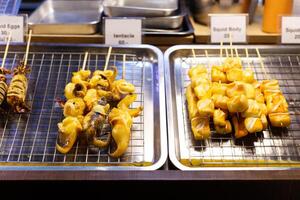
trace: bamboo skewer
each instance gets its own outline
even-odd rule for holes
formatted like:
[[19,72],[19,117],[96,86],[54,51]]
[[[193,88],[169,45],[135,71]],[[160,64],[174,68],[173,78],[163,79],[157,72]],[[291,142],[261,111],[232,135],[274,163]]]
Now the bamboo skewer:
[[83,61],[82,70],[85,70],[86,65],[88,56],[88,52],[85,52],[84,60]]
[[25,55],[24,62],[24,69],[27,65],[28,57],[30,44],[32,35],[32,30],[29,30],[29,34],[27,44]]
[[193,63],[192,66],[195,62],[196,64],[196,54],[194,49],[192,48],[193,59],[192,62]]
[[252,68],[251,67],[249,59],[249,53],[247,48],[245,48],[246,57],[248,68]]
[[224,58],[223,57],[223,41],[221,41],[220,44],[220,59]]
[[230,32],[229,37],[230,43],[231,57],[233,58],[234,57],[233,50],[233,44],[232,39],[232,35]]
[[256,48],[256,50],[260,63],[261,66],[264,73],[265,77],[266,78],[270,80],[272,78],[270,76],[266,71],[263,60],[260,53],[258,48]]
[[107,70],[108,65],[111,53],[112,49],[112,48],[110,45],[108,52],[107,57],[106,55],[106,60],[104,68],[104,71]]
[[125,74],[126,68],[125,69],[126,65],[125,67],[126,59],[126,54],[123,55],[123,60],[122,73],[122,79],[125,79],[126,72]]
[[4,67],[6,59],[8,52],[10,42],[11,38],[11,31],[10,34],[9,34],[6,46],[5,51],[2,62],[1,69],[4,69]]

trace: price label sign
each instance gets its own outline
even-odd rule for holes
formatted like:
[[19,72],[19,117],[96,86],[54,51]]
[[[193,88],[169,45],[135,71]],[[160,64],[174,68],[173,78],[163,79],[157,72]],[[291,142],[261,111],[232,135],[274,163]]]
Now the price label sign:
[[282,19],[282,25],[281,27],[282,31],[281,42],[284,44],[300,44],[300,17],[294,16],[283,16]]
[[24,16],[12,16],[0,15],[0,42],[6,42],[10,34],[11,34],[11,41],[14,42],[24,42]]
[[134,18],[105,18],[105,44],[112,45],[116,45],[135,44],[141,44],[142,42],[142,19]]
[[230,40],[235,43],[246,43],[247,41],[246,33],[247,27],[247,14],[238,14],[234,15],[222,14],[210,14],[210,20],[211,38],[211,42],[214,43],[226,42],[230,42]]

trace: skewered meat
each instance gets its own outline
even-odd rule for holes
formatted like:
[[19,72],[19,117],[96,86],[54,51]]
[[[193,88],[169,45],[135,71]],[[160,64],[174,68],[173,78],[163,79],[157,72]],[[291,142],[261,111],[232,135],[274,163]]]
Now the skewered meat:
[[117,108],[113,108],[109,114],[108,118],[110,123],[112,127],[112,136],[117,146],[115,151],[110,154],[110,156],[115,157],[119,157],[123,155],[127,148],[129,143],[130,135],[130,130],[133,122],[132,118],[138,116],[142,110],[142,106],[135,109],[130,109],[128,108],[131,103],[135,101],[137,96],[134,94],[132,95],[128,95],[124,98],[118,103]]
[[268,115],[270,121],[272,125],[272,126],[277,127],[288,127],[291,123],[291,121],[289,113],[272,113]]
[[248,99],[248,106],[247,110],[243,112],[241,116],[245,118],[251,117],[255,117],[259,118],[262,114],[262,110],[261,109],[263,106],[258,103],[254,100],[250,99]]
[[247,95],[245,96],[249,99],[254,99],[255,97],[255,91],[254,87],[250,84],[245,83],[237,81],[234,82],[227,85],[227,89],[226,93],[228,97],[231,97],[241,95]]
[[213,116],[214,110],[214,104],[212,100],[208,98],[206,99],[202,99],[197,102],[197,106],[198,112],[200,117],[208,117]]
[[267,129],[268,125],[268,123],[267,118],[265,114],[262,114],[260,118],[263,126],[263,130]]
[[193,66],[190,70],[189,68],[188,74],[191,80],[192,80],[200,76],[200,78],[203,74],[207,74],[207,68],[203,65],[196,65],[198,66]]
[[80,82],[78,83],[68,83],[65,88],[64,93],[66,98],[69,99],[75,98],[78,97],[82,98],[86,95],[87,91],[87,87],[84,83]]
[[227,81],[227,77],[225,73],[226,72],[223,72],[221,67],[219,66],[213,66],[211,72],[211,79],[214,83],[215,82],[227,83],[228,79]]
[[228,110],[227,103],[229,99],[227,96],[225,96],[218,94],[214,94],[211,99],[213,100],[215,108],[219,108],[223,110]]
[[280,90],[279,84],[278,80],[264,80],[263,82],[262,80],[261,89],[264,93],[265,90]]
[[56,149],[61,153],[65,154],[69,152],[73,146],[79,134],[82,130],[82,126],[80,122],[77,117],[72,117],[68,116],[60,123],[58,123],[58,130],[59,128],[58,134],[58,138],[56,144]]
[[91,78],[89,82],[91,87],[98,90],[100,89],[105,91],[109,90],[110,84],[114,82],[117,75],[117,68],[115,67],[113,67],[113,70],[107,70],[101,71],[103,70],[97,70],[93,73],[93,77]]
[[191,127],[195,140],[203,140],[209,138],[211,134],[209,123],[209,118],[206,118],[196,117],[192,119],[191,120]]
[[223,66],[224,66],[224,70],[227,72],[229,70],[233,68],[240,68],[241,70],[242,66],[242,62],[240,58],[231,58],[229,57],[225,59]]
[[65,117],[72,116],[74,117],[81,116],[83,115],[86,108],[86,106],[82,98],[72,98],[74,99],[69,99],[64,105],[64,115]]
[[253,70],[252,70],[249,68],[248,68],[244,70],[243,73],[243,81],[247,83],[253,83],[255,81],[254,74]]
[[99,97],[96,89],[89,89],[83,99],[85,103],[88,110],[91,110],[94,105],[96,105],[99,99]]
[[26,93],[27,95],[28,81],[26,75],[30,72],[30,68],[28,68],[21,62],[14,70],[14,74],[10,84],[7,91],[7,101],[9,105],[13,108],[15,112],[20,113],[21,113],[25,112],[29,110],[28,106],[25,103]]
[[209,83],[203,83],[194,88],[194,91],[198,99],[206,98],[210,98],[212,94],[211,91],[211,84]]
[[73,83],[80,83],[82,82],[88,86],[88,82],[87,81],[91,74],[91,71],[89,70],[80,70],[76,72],[73,72],[73,75],[71,81]]
[[192,83],[191,84],[193,88],[196,88],[198,85],[203,84],[210,84],[210,80],[208,80],[208,75],[203,73],[203,74],[200,75],[202,76],[199,76],[191,80]]
[[234,96],[228,99],[230,100],[227,101],[227,105],[229,112],[233,113],[240,112],[245,112],[243,111],[247,110],[248,106],[248,100],[246,96],[245,95],[242,95],[238,96]]
[[225,112],[219,109],[218,109],[214,111],[213,118],[214,125],[217,126],[223,127],[226,126],[226,117],[227,117]]
[[111,136],[110,132],[107,137],[106,141],[101,140],[96,138],[101,134],[103,126],[106,120],[110,106],[105,100],[101,99],[84,118],[83,123],[83,131],[87,141],[90,144],[92,144],[100,148],[107,147],[109,144]]
[[265,97],[266,98],[267,108],[269,114],[272,113],[284,113],[288,112],[288,104],[285,98],[282,94],[276,93],[274,94],[272,94]]
[[238,81],[242,81],[244,77],[243,76],[243,70],[239,68],[232,68],[228,70],[226,74],[227,78],[228,81],[231,82]]
[[134,85],[128,82],[124,79],[119,79],[121,80],[117,80],[112,83],[111,90],[113,96],[113,100],[118,101],[125,97],[125,96],[134,92],[135,90],[135,89]]
[[233,124],[235,132],[235,136],[236,138],[240,138],[246,136],[248,133],[246,127],[245,129],[244,120],[246,119],[239,117],[239,119],[235,116],[233,116],[232,119]]
[[263,125],[261,119],[262,118],[252,117],[247,117],[249,118],[245,118],[244,122],[246,130],[250,133],[252,133],[261,132],[263,129]]
[[197,100],[198,100],[195,94],[194,93],[191,85],[189,85],[186,90],[186,95],[187,103],[188,107],[189,117],[190,120],[197,116],[198,115],[197,104]]
[[6,81],[6,74],[9,74],[10,72],[10,71],[4,68],[0,68],[0,105],[2,104],[6,97],[7,92],[8,88]]
[[225,96],[226,94],[227,87],[226,84],[221,83],[217,82],[213,82],[212,85],[211,89],[212,91],[213,96],[215,94],[219,94]]
[[226,120],[225,122],[225,126],[221,126],[215,125],[216,133],[221,134],[228,134],[232,132],[232,128],[231,124],[229,120]]

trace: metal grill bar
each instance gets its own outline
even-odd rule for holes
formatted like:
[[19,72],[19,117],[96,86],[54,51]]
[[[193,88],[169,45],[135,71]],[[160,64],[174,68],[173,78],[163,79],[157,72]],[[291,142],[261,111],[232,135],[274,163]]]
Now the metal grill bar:
[[[108,156],[110,149],[106,150],[92,151],[78,141],[69,154],[63,155],[56,151],[55,145],[57,138],[57,123],[63,119],[62,111],[55,101],[56,98],[63,98],[64,92],[64,87],[70,80],[72,72],[76,71],[80,68],[84,54],[80,52],[46,52],[32,52],[29,56],[30,66],[32,70],[28,78],[29,84],[27,98],[27,103],[32,109],[30,113],[22,114],[16,114],[9,112],[7,115],[0,118],[0,164],[3,162],[35,163],[56,164],[54,163],[78,164],[82,163],[91,164],[117,164],[115,163],[127,164],[139,162],[148,162],[153,160],[153,153],[151,160],[145,153],[145,146],[149,143],[147,148],[153,146],[153,141],[146,141],[145,135],[146,133],[145,129],[154,130],[150,121],[149,125],[144,124],[144,112],[140,116],[134,119],[134,123],[132,129],[130,143],[127,151],[123,157],[118,159],[113,159]],[[140,59],[134,54],[126,54],[127,59],[126,66],[126,79],[135,85],[138,97],[131,107],[144,106],[144,95],[148,96],[153,93],[151,87],[153,79],[147,81],[151,82],[150,86],[145,86],[145,77],[152,77],[152,69],[146,66],[150,64],[147,58]],[[106,54],[102,53],[89,53],[87,68],[94,70],[98,69],[102,70]],[[12,51],[8,54],[7,65],[12,69],[16,64],[18,59],[22,59],[24,52]],[[117,79],[121,78],[122,70],[122,54],[118,53],[112,53],[110,63],[118,67],[119,74]],[[8,82],[10,82],[12,76],[8,76]],[[147,108],[151,110],[151,105]],[[151,153],[154,150],[149,149]]]
[[[240,164],[247,165],[257,165],[265,163],[274,163],[283,161],[289,163],[300,163],[300,114],[299,110],[300,106],[300,78],[300,64],[298,54],[272,54],[262,53],[267,73],[273,78],[279,80],[280,87],[289,104],[289,109],[291,117],[292,123],[290,127],[286,129],[281,129],[270,127],[262,133],[257,133],[242,139],[235,139],[232,134],[224,136],[216,134],[214,128],[213,124],[211,124],[212,135],[209,140],[201,142],[194,140],[192,135],[185,97],[186,86],[191,82],[187,74],[191,66],[197,64],[203,64],[208,67],[209,74],[213,65],[219,65],[221,60],[215,50],[211,54],[209,50],[209,58],[205,57],[204,50],[196,49],[196,59],[188,56],[177,57],[174,61],[175,69],[174,71],[175,75],[176,92],[179,96],[176,95],[177,108],[183,108],[177,110],[179,139],[180,145],[180,159],[196,160],[200,160],[202,164],[231,164],[236,165]],[[259,59],[256,57],[255,50],[251,49],[249,58],[257,80],[260,81],[266,79],[263,71],[261,68]],[[239,49],[239,54],[243,62],[243,66],[247,66],[247,59],[245,54]],[[180,129],[182,123],[183,129]],[[180,122],[182,117],[184,120]]]

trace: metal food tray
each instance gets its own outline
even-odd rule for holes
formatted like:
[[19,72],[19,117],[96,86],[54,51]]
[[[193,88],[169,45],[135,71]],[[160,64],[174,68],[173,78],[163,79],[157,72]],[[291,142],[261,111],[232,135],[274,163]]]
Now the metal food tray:
[[46,0],[29,18],[29,27],[34,34],[82,34],[80,35],[88,34],[92,34],[97,33],[103,10],[101,0],[94,0],[87,2],[82,0],[76,2],[65,0]]
[[194,32],[194,30],[189,19],[187,15],[185,15],[183,21],[182,26],[176,29],[157,29],[151,28],[153,29],[147,28],[143,29],[143,34],[148,35],[160,35],[177,36],[185,36],[192,35]]
[[[109,149],[96,152],[88,149],[86,145],[76,144],[68,154],[62,154],[56,151],[55,147],[57,136],[57,123],[63,119],[63,113],[55,99],[64,97],[64,87],[70,80],[73,71],[77,71],[82,64],[85,50],[90,52],[87,63],[87,68],[93,71],[97,69],[103,69],[108,47],[103,45],[63,45],[33,44],[30,49],[28,64],[32,67],[29,77],[29,84],[26,103],[32,108],[28,114],[18,114],[10,113],[0,115],[0,169],[7,170],[13,169],[20,170],[134,170],[154,170],[159,168],[165,163],[167,156],[167,143],[164,94],[163,57],[161,52],[156,48],[150,45],[128,46],[113,46],[109,66],[117,66],[119,73],[117,79],[122,75],[122,54],[127,54],[126,69],[126,80],[134,84],[138,96],[132,107],[144,106],[144,110],[139,117],[134,118],[129,146],[125,154],[119,160],[108,156]],[[9,50],[6,66],[9,70],[16,66],[19,60],[23,58],[25,45],[12,45]],[[1,46],[1,56],[4,52],[4,46]],[[11,77],[7,77],[9,82]]]
[[1,0],[0,3],[0,14],[4,14],[17,15],[20,7],[21,1],[22,0]]
[[105,15],[112,17],[157,17],[168,16],[175,12],[178,8],[178,0],[139,0],[140,1],[132,0],[104,0],[103,5],[104,7],[104,11]]
[[[268,74],[273,78],[278,80],[282,91],[288,102],[292,122],[289,128],[285,129],[281,128],[269,128],[261,133],[252,134],[243,139],[235,139],[233,134],[225,135],[216,135],[212,124],[211,127],[212,133],[211,138],[203,142],[195,141],[193,138],[188,117],[185,95],[185,88],[190,82],[187,73],[191,65],[202,64],[208,66],[209,74],[212,65],[219,65],[221,62],[219,46],[198,46],[194,45],[188,46],[181,45],[169,48],[166,52],[164,57],[165,63],[166,90],[169,143],[169,155],[171,160],[176,167],[182,170],[198,170],[217,169],[222,166],[222,170],[231,169],[283,169],[296,168],[300,167],[300,76],[300,46],[235,46],[237,47],[244,66],[246,66],[245,48],[249,48],[250,58],[250,62],[254,66],[256,79],[260,81],[266,79],[256,54],[255,48],[259,47]],[[192,48],[196,53],[196,60],[192,56]],[[205,57],[205,50],[208,50],[209,58]]]
[[144,18],[143,21],[143,27],[147,28],[160,29],[177,29],[181,27],[185,16],[186,16],[186,14],[185,12],[181,12],[179,13],[171,16],[159,17],[154,17]]

